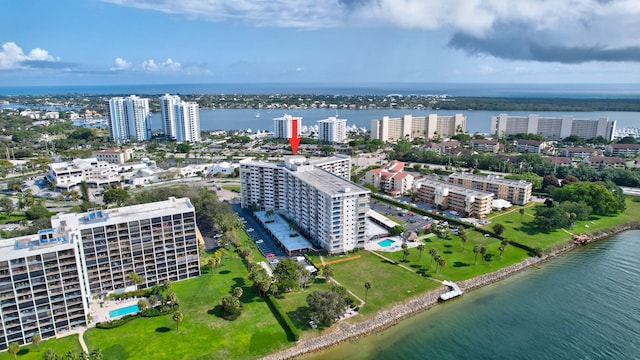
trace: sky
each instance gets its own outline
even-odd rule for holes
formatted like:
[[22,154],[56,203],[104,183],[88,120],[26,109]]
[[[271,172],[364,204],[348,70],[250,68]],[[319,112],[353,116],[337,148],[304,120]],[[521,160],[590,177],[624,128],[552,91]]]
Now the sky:
[[442,83],[640,83],[640,0],[260,0],[12,0],[3,2],[0,14],[0,86],[209,83]]

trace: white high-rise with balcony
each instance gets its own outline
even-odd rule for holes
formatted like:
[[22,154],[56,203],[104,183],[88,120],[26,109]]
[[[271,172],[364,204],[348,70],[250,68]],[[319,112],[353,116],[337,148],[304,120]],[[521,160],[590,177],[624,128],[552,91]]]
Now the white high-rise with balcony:
[[318,121],[318,139],[320,142],[335,143],[341,143],[345,141],[347,137],[346,130],[346,119],[339,119],[336,117],[329,117],[329,118]]
[[111,141],[119,143],[134,141],[143,141],[151,138],[149,103],[147,98],[141,98],[134,95],[127,97],[115,97],[110,99],[108,103],[107,110],[109,120],[108,124]]
[[292,123],[295,118],[297,121],[297,136],[299,137],[301,133],[302,123],[302,117],[294,117],[290,115],[285,115],[282,117],[273,119],[274,123],[274,138],[283,138],[287,139],[292,137],[293,132],[292,129]]
[[310,161],[300,156],[285,157],[284,163],[273,163],[244,160],[240,163],[242,206],[277,210],[284,216],[298,225],[298,229],[314,243],[331,253],[340,253],[358,248],[363,248],[367,240],[365,233],[365,222],[369,204],[370,191],[345,179],[343,175],[350,176],[343,169],[350,169],[350,158],[345,156]]
[[201,142],[200,130],[199,107],[197,103],[193,102],[186,102],[181,100],[179,96],[166,94],[160,98],[160,103],[163,128],[164,134],[178,141],[197,142]]

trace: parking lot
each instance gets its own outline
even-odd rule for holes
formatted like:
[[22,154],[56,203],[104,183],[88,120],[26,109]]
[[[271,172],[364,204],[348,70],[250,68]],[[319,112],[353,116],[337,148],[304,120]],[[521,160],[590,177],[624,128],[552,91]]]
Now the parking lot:
[[279,246],[278,246],[276,241],[261,225],[253,216],[249,209],[242,209],[239,204],[232,205],[233,209],[238,215],[244,225],[248,235],[253,241],[260,252],[269,262],[273,267],[279,260],[279,259],[287,257],[286,251]]
[[371,200],[371,209],[376,211],[382,215],[391,217],[405,222],[403,225],[407,230],[417,232],[417,231],[426,227],[428,228],[433,222],[432,217],[418,215],[404,209],[383,203],[377,200]]

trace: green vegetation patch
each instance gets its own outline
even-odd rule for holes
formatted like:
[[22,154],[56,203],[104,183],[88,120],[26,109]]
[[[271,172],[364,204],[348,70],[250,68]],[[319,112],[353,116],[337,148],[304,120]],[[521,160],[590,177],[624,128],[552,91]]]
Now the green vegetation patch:
[[[137,319],[115,329],[90,329],[85,334],[85,339],[89,347],[102,349],[105,359],[218,359],[224,358],[243,359],[255,358],[280,349],[288,345],[286,333],[275,318],[267,305],[257,294],[247,277],[247,272],[241,261],[228,253],[216,269],[215,274],[208,274],[197,278],[174,283],[172,289],[177,294],[184,317],[178,331],[171,316]],[[238,286],[243,288],[243,294],[240,299],[245,307],[239,317],[233,321],[225,320],[220,316],[219,307],[222,297],[228,295],[233,288]]]
[[[35,345],[29,344],[21,345],[20,350],[17,355],[18,359],[23,360],[42,360],[45,352],[49,349],[53,349],[57,354],[62,355],[70,351],[74,351],[78,352],[82,351],[77,334],[73,334],[62,338],[56,339],[43,340],[40,344],[40,353]],[[0,360],[12,360],[15,358],[6,351],[0,352]]]

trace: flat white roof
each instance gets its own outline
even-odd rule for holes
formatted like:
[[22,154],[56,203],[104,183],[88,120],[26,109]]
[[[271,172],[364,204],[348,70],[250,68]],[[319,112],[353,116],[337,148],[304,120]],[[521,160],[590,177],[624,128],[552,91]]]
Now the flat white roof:
[[[309,249],[313,249],[313,245],[302,235],[296,231],[292,232],[288,222],[278,214],[275,214],[271,217],[267,217],[266,211],[259,211],[254,213],[255,215],[269,231],[289,252]],[[292,238],[291,234],[297,235]],[[272,220],[273,222],[266,223]]]
[[97,210],[84,213],[59,214],[51,218],[52,226],[56,228],[65,226],[73,229],[94,227],[98,224],[103,225],[110,225],[134,220],[165,216],[187,211],[194,211],[194,207],[191,203],[189,198],[183,198],[177,199],[172,197],[165,201],[130,206],[112,209]]

